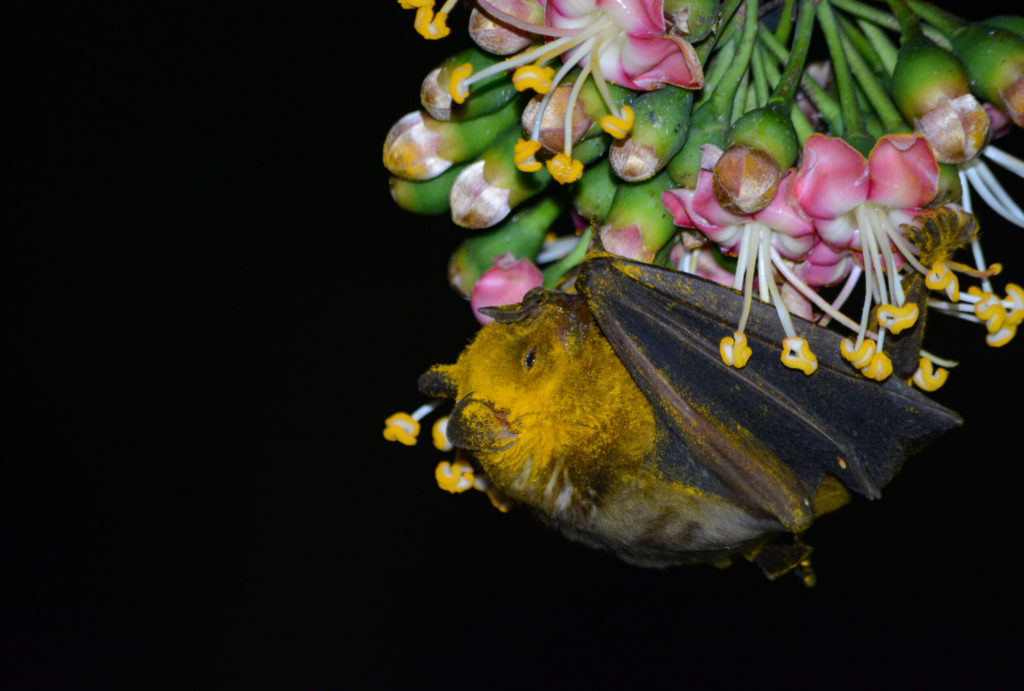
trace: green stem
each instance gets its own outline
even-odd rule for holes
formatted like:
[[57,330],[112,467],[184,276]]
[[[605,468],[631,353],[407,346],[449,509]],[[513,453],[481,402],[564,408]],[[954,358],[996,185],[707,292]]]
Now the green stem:
[[824,34],[833,65],[835,82],[838,90],[842,125],[842,136],[859,135],[864,133],[864,125],[862,115],[856,101],[851,72],[830,0],[823,0],[817,7],[818,20]]
[[735,88],[727,119],[730,124],[739,118],[746,110],[746,106],[748,94],[749,72],[745,72],[740,79]]
[[785,70],[772,95],[772,99],[788,105],[795,99],[796,92],[800,77],[803,72],[812,36],[815,12],[813,3],[809,0],[801,0],[793,45],[789,52]]
[[879,83],[871,69],[855,48],[849,38],[844,35],[841,37],[850,66],[864,94],[881,121],[883,128],[888,132],[910,131],[908,127],[883,86]]
[[878,75],[884,71],[887,77],[892,72],[887,72],[883,63],[873,46],[864,33],[848,19],[841,15],[838,18],[842,32],[854,47],[860,57],[867,62],[874,74]]
[[753,76],[754,89],[756,96],[757,107],[761,107],[767,103],[770,91],[764,65],[765,57],[760,45],[756,44],[753,51],[752,56],[751,69]]
[[863,33],[881,62],[884,70],[887,74],[891,75],[894,69],[897,58],[897,49],[886,33],[875,24],[858,18],[857,25]]
[[[795,102],[790,109],[790,117],[799,140],[803,141],[814,132],[814,128],[798,105]],[[781,78],[781,74],[776,64],[767,54],[764,63],[764,67],[766,75],[770,83],[778,84]],[[768,52],[771,50],[764,49]]]
[[708,100],[705,106],[715,112],[728,118],[728,109],[735,99],[738,88],[746,75],[756,39],[756,33],[758,24],[757,7],[757,0],[748,0],[745,9],[743,32],[739,39],[737,56],[727,69],[721,80],[720,85]]
[[950,37],[959,29],[965,26],[966,22],[958,17],[946,11],[941,9],[930,3],[919,0],[908,0],[907,3],[914,13],[937,28],[946,38]]
[[774,34],[774,37],[782,44],[788,43],[793,25],[793,7],[796,0],[785,0],[780,12],[780,18]]
[[555,263],[547,267],[542,271],[544,287],[549,290],[554,289],[565,274],[583,260],[589,247],[592,234],[592,227],[588,227],[580,237],[579,241],[570,253]]
[[722,30],[713,31],[711,35],[695,49],[702,64],[704,64],[719,40],[723,38],[726,30],[731,24],[730,20],[737,9],[744,0],[729,0],[722,6],[716,26]]
[[725,72],[735,57],[736,49],[735,41],[730,40],[723,45],[719,51],[715,53],[705,73],[705,83],[700,95],[698,104],[706,100],[715,90]]
[[[838,103],[833,97],[812,79],[805,74],[800,77],[799,86],[822,115],[823,119],[827,122],[837,131],[841,131],[841,117]],[[761,26],[758,35],[762,45],[767,48],[769,53],[780,63],[788,63],[789,53],[787,49],[779,43],[771,32]],[[812,125],[800,113],[808,127]],[[773,79],[778,82],[782,76],[777,76]],[[779,74],[777,68],[775,74]]]
[[[896,17],[881,10],[854,0],[830,0],[835,7],[856,17],[895,31],[900,31],[900,26]],[[945,35],[940,31],[931,26],[922,26],[923,33],[941,46],[948,49],[950,45]]]
[[901,35],[901,41],[905,41],[920,34],[921,30],[920,21],[917,16],[911,9],[905,0],[886,0],[886,1],[899,23]]
[[763,25],[759,25],[758,30],[758,37],[761,42],[774,57],[777,62],[784,63],[788,60],[789,54],[788,49]]

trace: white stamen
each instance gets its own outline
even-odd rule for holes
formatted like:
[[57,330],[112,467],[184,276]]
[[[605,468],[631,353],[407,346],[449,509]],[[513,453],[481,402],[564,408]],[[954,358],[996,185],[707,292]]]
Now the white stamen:
[[858,331],[859,325],[821,297],[818,293],[800,279],[784,264],[783,259],[774,247],[770,251],[773,264],[780,274],[804,296],[811,301],[829,317],[835,319],[854,332]]
[[536,258],[536,264],[542,264],[558,260],[569,254],[576,246],[581,238],[577,236],[567,236],[557,238],[553,241],[545,242],[541,251]]
[[434,410],[440,405],[440,401],[432,401],[422,405],[409,415],[412,419],[418,422]]
[[1004,168],[1020,177],[1024,178],[1024,161],[996,147],[990,145],[983,148],[983,155]]

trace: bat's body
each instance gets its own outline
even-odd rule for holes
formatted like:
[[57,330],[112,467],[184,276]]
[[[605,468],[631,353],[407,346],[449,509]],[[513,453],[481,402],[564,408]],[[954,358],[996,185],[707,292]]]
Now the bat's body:
[[583,263],[573,294],[533,290],[517,308],[500,310],[454,365],[435,367],[420,380],[424,391],[457,399],[447,430],[455,446],[469,450],[493,483],[509,496],[528,505],[575,540],[611,550],[628,561],[652,565],[719,560],[728,555],[752,550],[775,534],[802,534],[819,515],[846,502],[850,491],[874,498],[897,471],[905,457],[960,421],[956,415],[891,377],[883,384],[867,380],[840,357],[838,334],[799,319],[796,328],[819,358],[819,370],[810,377],[782,365],[777,354],[783,335],[772,307],[755,303],[745,330],[755,354],[742,370],[722,363],[717,342],[732,329],[741,307],[740,294],[694,276],[598,254]]

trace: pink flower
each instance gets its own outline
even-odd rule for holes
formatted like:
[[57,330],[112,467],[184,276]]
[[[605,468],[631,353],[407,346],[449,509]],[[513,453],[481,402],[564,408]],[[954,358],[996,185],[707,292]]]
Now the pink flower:
[[772,244],[782,256],[794,260],[802,259],[810,249],[814,240],[812,220],[799,205],[793,193],[794,170],[788,171],[779,183],[775,196],[767,207],[753,214],[736,214],[724,208],[715,195],[713,185],[713,169],[722,152],[717,147],[704,144],[700,171],[695,191],[685,188],[669,190],[662,194],[662,201],[678,226],[697,228],[726,252],[735,254],[744,238],[745,224],[756,223],[771,228]]
[[814,219],[825,240],[838,247],[848,246],[856,229],[855,219],[847,218],[845,226],[831,224],[817,221],[832,221],[848,214],[864,203],[873,203],[885,209],[917,209],[929,203],[938,191],[938,165],[927,141],[919,134],[890,134],[880,138],[867,159],[842,139],[815,133],[805,141],[802,161],[793,184],[794,193],[803,210]]
[[662,0],[548,0],[545,4],[545,25],[560,30],[563,35],[574,34],[581,37],[580,44],[594,36],[592,49],[577,59],[597,63],[604,78],[632,89],[652,90],[668,83],[685,88],[699,88],[703,83],[703,71],[695,51],[686,41],[666,34]]
[[495,258],[493,266],[484,272],[472,289],[470,303],[475,318],[482,324],[492,322],[492,318],[479,312],[480,308],[485,307],[518,304],[529,290],[542,285],[543,277],[538,268],[527,258],[516,260],[512,254],[506,252]]

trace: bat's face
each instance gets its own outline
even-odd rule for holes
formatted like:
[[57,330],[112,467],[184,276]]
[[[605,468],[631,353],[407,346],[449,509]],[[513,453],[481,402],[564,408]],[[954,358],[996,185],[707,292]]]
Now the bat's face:
[[431,373],[447,378],[447,389],[457,401],[448,423],[448,435],[457,447],[473,450],[493,482],[523,499],[548,480],[555,466],[570,468],[578,476],[600,468],[610,457],[625,454],[642,457],[654,437],[654,425],[649,406],[580,298],[558,293],[537,292],[526,300],[521,308],[498,315],[498,320],[483,327],[454,365],[437,367]]

